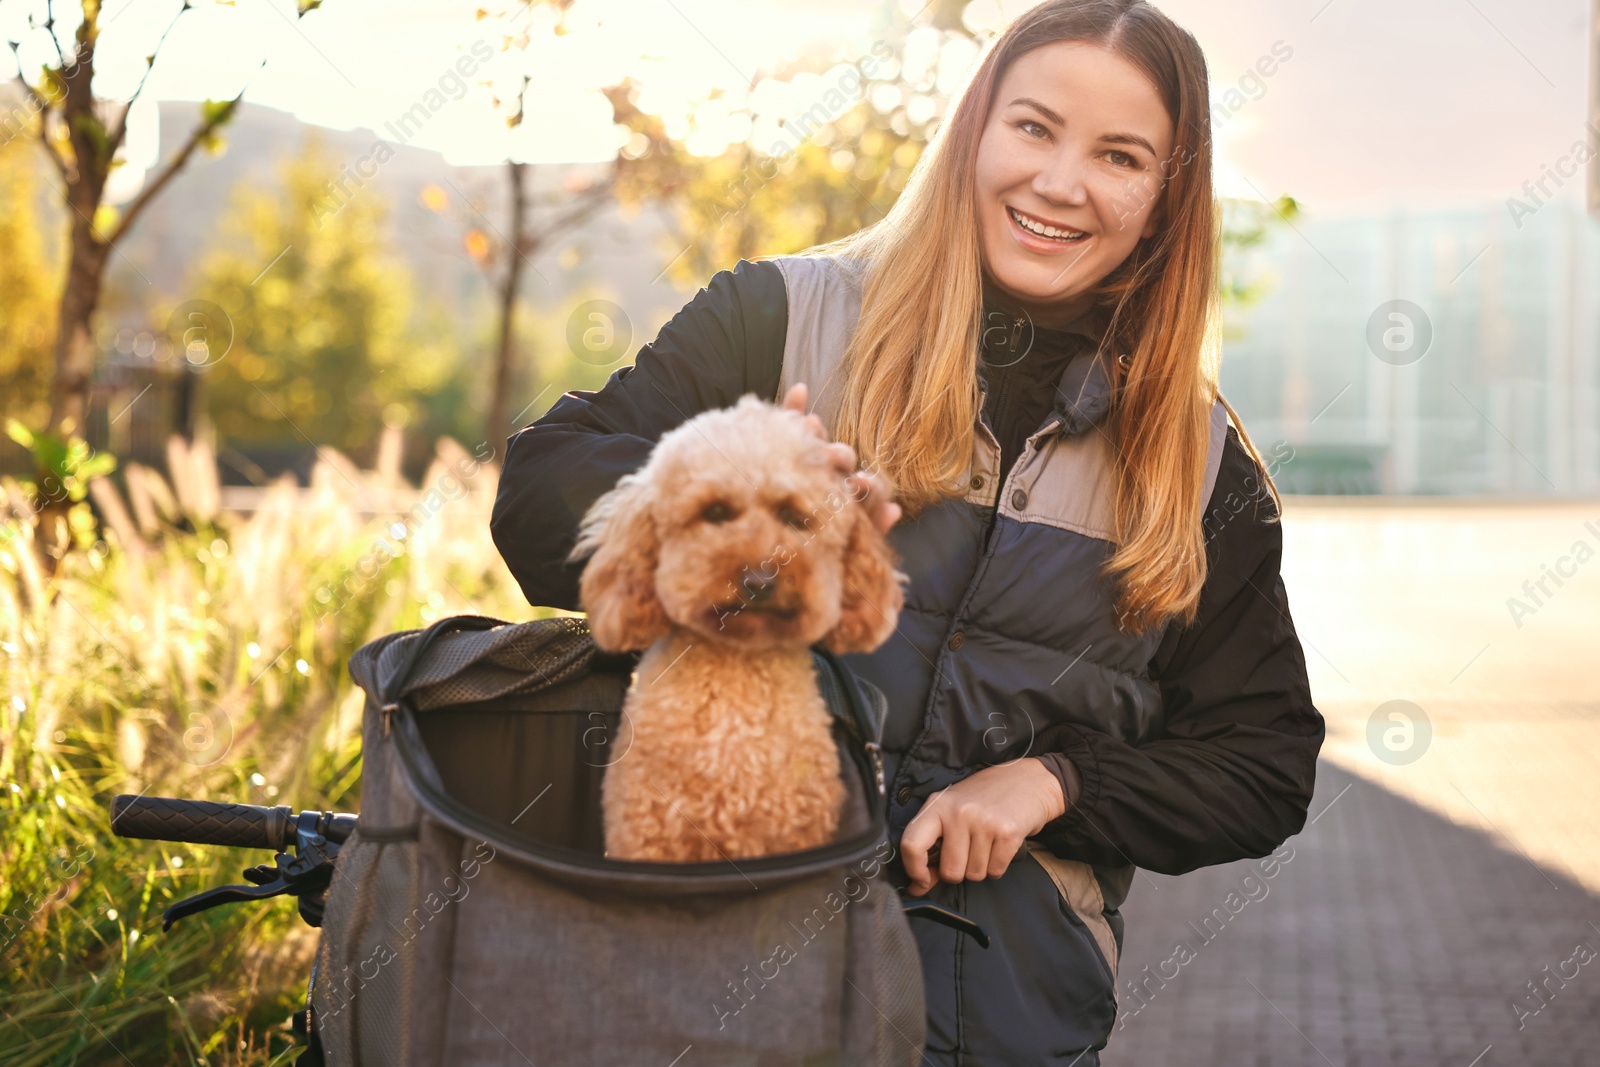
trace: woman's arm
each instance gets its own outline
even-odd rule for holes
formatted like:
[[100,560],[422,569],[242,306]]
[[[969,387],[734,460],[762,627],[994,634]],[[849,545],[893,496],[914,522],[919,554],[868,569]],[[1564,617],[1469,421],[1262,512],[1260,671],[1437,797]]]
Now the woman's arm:
[[1044,827],[1037,840],[1064,856],[1110,866],[1132,864],[1161,873],[1178,874],[1203,866],[1266,855],[1303,827],[1314,785],[1316,760],[1326,732],[1321,714],[1313,707],[1304,658],[1280,575],[1282,529],[1259,472],[1230,429],[1221,472],[1207,512],[1208,575],[1194,623],[1169,629],[1150,664],[1163,692],[1167,726],[1161,738],[1136,747],[1079,725],[1059,724],[1039,733],[1033,752],[1065,754],[1078,771],[1080,794],[1075,805]]
[[[1002,875],[1028,836],[1066,857],[1112,867],[1130,864],[1174,875],[1203,866],[1267,854],[1303,826],[1314,783],[1316,758],[1324,737],[1323,719],[1312,705],[1305,665],[1279,574],[1282,534],[1259,471],[1230,429],[1218,481],[1207,509],[1208,572],[1195,622],[1169,628],[1150,665],[1163,690],[1167,726],[1161,739],[1136,747],[1086,727],[1062,723],[1039,732],[1028,756],[983,769],[932,796],[901,836],[901,851],[914,895],[922,895],[937,881],[981,880]],[[928,853],[935,841],[942,841],[936,870],[929,868]]]
[[531,604],[577,610],[582,562],[566,563],[579,522],[591,504],[625,474],[642,466],[660,435],[700,412],[733,404],[746,392],[772,400],[778,386],[787,324],[787,299],[782,274],[775,263],[742,261],[732,270],[719,271],[638,355],[634,366],[620,368],[599,391],[566,392],[542,418],[511,436],[491,520],[492,539]]

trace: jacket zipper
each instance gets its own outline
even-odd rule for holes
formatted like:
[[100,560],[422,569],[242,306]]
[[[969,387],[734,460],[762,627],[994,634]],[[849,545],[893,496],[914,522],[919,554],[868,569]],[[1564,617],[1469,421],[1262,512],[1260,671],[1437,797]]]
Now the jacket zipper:
[[[1012,385],[1012,375],[1004,374],[999,389],[995,396],[994,415],[989,421],[990,434],[997,444],[1000,463],[1004,465],[1004,446],[999,442],[997,430],[1004,417],[1005,406]],[[984,546],[987,551],[998,518],[999,508],[1003,502],[1005,485],[1009,482],[1012,471],[1022,457],[1019,453],[1001,480],[1002,484],[996,488],[995,507],[990,516],[989,525],[984,536]],[[1013,353],[1025,321],[1021,316],[1014,317],[1007,348],[1008,353]]]

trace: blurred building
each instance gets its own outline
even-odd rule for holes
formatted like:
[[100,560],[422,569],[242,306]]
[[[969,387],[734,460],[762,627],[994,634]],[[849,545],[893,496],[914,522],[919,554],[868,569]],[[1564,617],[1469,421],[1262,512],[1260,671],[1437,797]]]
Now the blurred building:
[[[1600,492],[1600,225],[1574,196],[1514,217],[1508,205],[1297,219],[1251,253],[1250,269],[1271,284],[1259,303],[1229,316],[1222,377],[1224,393],[1240,412],[1262,451],[1287,457],[1273,472],[1283,490],[1304,493],[1579,495]],[[1380,338],[1396,322],[1410,331],[1411,351],[1385,352]],[[1387,303],[1408,300],[1422,311],[1394,320]]]

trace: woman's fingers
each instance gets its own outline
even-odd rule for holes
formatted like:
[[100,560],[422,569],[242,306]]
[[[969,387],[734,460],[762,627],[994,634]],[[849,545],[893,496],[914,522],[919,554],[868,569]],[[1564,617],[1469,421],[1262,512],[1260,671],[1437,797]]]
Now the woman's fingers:
[[922,896],[939,881],[938,872],[929,868],[929,851],[940,841],[943,830],[940,818],[932,801],[940,795],[935,793],[916,815],[901,836],[900,849],[902,864],[911,881],[910,896]]
[[[843,442],[827,442],[826,452],[829,461],[839,474],[855,484],[850,486],[851,495],[862,503],[880,533],[886,533],[901,516],[902,508],[890,500],[890,494],[884,481],[877,474],[858,470],[858,456],[853,447]],[[808,387],[803,383],[796,383],[786,391],[781,406],[785,409],[805,414],[808,397]],[[805,415],[806,429],[826,442],[826,430],[819,416],[811,412]]]
[[996,849],[996,839],[991,835],[975,832],[969,836],[969,846],[964,878],[970,881],[982,881],[990,876],[990,869]]
[[[826,448],[829,460],[841,475],[850,476],[856,473],[857,467],[857,459],[855,451],[849,444],[841,442],[830,442]],[[818,424],[820,430],[820,419]]]
[[882,478],[875,474],[862,471],[851,476],[852,485],[850,490],[853,496],[860,501],[880,533],[886,533],[902,515],[901,506],[891,500],[887,487]]
[[807,386],[803,383],[796,383],[788,389],[780,405],[784,409],[804,413],[806,409],[806,404],[808,393]]
[[941,851],[938,867],[939,877],[943,882],[958,883],[964,880],[968,865],[968,859],[973,841],[966,828],[958,822],[953,825],[946,826],[941,839]]
[[780,405],[782,409],[804,414],[804,424],[807,430],[823,440],[827,439],[825,428],[819,416],[814,413],[807,413],[808,387],[803,383],[795,383],[786,393]]

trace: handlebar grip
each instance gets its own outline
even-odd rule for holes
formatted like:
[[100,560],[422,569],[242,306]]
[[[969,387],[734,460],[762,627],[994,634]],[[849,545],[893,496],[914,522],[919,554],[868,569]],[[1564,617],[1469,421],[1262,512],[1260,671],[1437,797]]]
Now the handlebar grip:
[[110,810],[112,832],[121,837],[264,849],[281,851],[289,844],[293,829],[292,812],[288,806],[269,807],[121,794],[112,799]]

